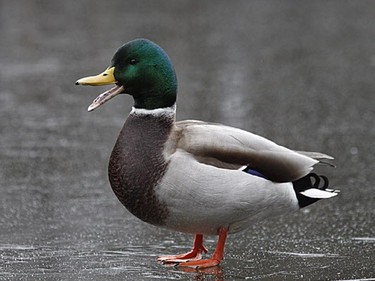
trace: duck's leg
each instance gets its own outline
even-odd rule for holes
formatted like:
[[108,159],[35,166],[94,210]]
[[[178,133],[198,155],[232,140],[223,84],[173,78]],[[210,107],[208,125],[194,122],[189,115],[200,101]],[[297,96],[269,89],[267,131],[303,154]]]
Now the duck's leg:
[[167,256],[162,256],[158,257],[158,261],[162,262],[163,263],[179,263],[183,262],[200,260],[202,258],[202,254],[203,252],[207,253],[207,250],[203,244],[203,235],[201,234],[196,234],[194,240],[193,249],[189,252],[184,254]]
[[178,266],[185,267],[190,267],[198,269],[203,268],[207,268],[211,267],[216,266],[223,260],[225,243],[228,231],[228,228],[223,228],[219,230],[219,236],[217,245],[212,257],[213,258],[200,260],[192,261],[187,261],[179,263]]

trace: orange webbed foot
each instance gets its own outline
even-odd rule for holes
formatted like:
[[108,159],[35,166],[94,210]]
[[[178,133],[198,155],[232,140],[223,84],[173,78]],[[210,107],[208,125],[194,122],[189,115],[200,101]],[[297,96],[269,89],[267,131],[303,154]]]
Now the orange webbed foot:
[[177,255],[163,256],[158,257],[158,261],[164,263],[162,264],[174,263],[178,264],[180,263],[192,261],[196,261],[202,259],[202,252],[207,253],[207,249],[206,248],[203,244],[203,235],[199,234],[195,235],[195,236],[193,249],[189,252],[184,254]]
[[157,259],[164,264],[174,264],[179,267],[184,268],[188,268],[203,269],[213,267],[219,265],[222,260],[223,260],[225,243],[228,231],[228,228],[219,229],[219,237],[217,245],[214,253],[211,259],[201,259],[203,252],[207,253],[207,249],[203,246],[203,235],[199,234],[196,234],[195,237],[193,249],[189,252],[185,254],[173,256],[162,256]]
[[164,263],[162,264],[169,263],[180,263],[190,261],[194,261],[202,259],[202,254],[201,252],[191,251],[189,252],[184,254],[178,255],[160,256],[159,256],[157,260],[160,262]]
[[179,263],[175,266],[182,267],[186,267],[198,269],[203,269],[213,267],[219,265],[221,261],[217,259],[213,258],[209,258],[211,259],[205,259],[194,261],[188,261]]

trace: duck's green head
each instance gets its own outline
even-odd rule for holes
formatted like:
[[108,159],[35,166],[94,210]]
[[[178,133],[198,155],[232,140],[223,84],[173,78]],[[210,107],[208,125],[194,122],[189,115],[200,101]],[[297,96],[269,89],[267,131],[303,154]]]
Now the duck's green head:
[[177,81],[175,71],[170,59],[163,49],[151,41],[144,39],[139,39],[129,42],[118,49],[114,55],[110,66],[101,74],[80,79],[75,83],[78,85],[88,85],[97,86],[111,84],[116,84],[116,86],[98,96],[89,107],[90,112],[115,96],[123,93],[132,95],[134,99],[134,104],[135,108],[153,109],[173,106],[176,100],[177,88]]

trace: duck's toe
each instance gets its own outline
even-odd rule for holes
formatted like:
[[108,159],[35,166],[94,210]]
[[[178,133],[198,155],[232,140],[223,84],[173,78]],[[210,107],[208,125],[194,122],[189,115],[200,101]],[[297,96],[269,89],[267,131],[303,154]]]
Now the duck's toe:
[[211,259],[205,259],[201,260],[191,261],[182,262],[177,264],[178,267],[186,267],[198,269],[210,268],[211,267],[217,266],[220,264],[220,260],[213,258],[209,258]]
[[202,252],[206,253],[208,252],[206,248],[203,244],[203,235],[199,234],[195,234],[194,244],[192,250],[188,252],[183,254],[177,255],[159,256],[157,260],[162,263],[165,264],[173,264],[171,263],[177,264],[192,261],[202,260]]
[[162,263],[164,264],[175,263],[181,263],[191,261],[196,261],[202,259],[202,254],[201,252],[191,251],[185,254],[177,255],[162,256],[159,256],[157,260]]

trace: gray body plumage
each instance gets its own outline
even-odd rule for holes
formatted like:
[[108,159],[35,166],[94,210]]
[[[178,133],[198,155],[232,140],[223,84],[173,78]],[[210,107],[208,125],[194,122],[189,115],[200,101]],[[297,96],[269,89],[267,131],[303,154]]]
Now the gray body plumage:
[[[237,232],[246,228],[252,223],[268,217],[299,209],[298,201],[291,182],[307,175],[319,161],[308,156],[331,159],[322,153],[295,152],[254,134],[228,126],[197,121],[190,121],[175,122],[175,107],[170,108],[153,110],[133,109],[122,131],[111,156],[109,168],[109,174],[111,185],[119,199],[131,212],[144,221],[182,232],[206,234],[217,234],[218,229],[228,227],[230,232]],[[263,178],[246,173],[241,170],[244,165],[249,166],[266,175],[268,179]]]

